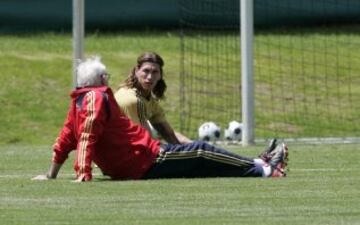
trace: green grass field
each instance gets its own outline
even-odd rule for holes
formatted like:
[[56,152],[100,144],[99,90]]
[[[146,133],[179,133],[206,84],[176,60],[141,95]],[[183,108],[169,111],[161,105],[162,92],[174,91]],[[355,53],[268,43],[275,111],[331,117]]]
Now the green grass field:
[[[72,183],[73,176],[72,157],[67,162],[57,180],[46,182],[30,181],[31,177],[45,172],[48,168],[51,155],[51,147],[63,123],[69,102],[68,95],[72,88],[72,48],[71,35],[46,33],[29,35],[0,35],[1,46],[0,53],[2,87],[0,91],[1,108],[0,113],[0,225],[23,224],[29,225],[54,224],[215,224],[314,224],[319,225],[360,224],[360,171],[359,165],[360,155],[360,144],[312,145],[290,144],[290,174],[286,179],[234,178],[150,180],[146,181],[111,181],[94,169],[95,178],[93,182],[85,184]],[[112,75],[111,85],[115,90],[120,81],[125,79],[137,56],[144,51],[156,51],[165,58],[165,71],[169,86],[167,100],[164,104],[170,121],[177,128],[179,124],[179,39],[176,32],[128,32],[123,34],[105,34],[95,33],[87,35],[85,47],[86,55],[100,54]],[[264,146],[259,146],[235,150],[244,155],[255,156]],[[257,112],[258,123],[267,116],[267,110]],[[277,33],[272,34],[262,34],[258,37],[279,38]],[[348,129],[352,131],[358,128],[357,120],[349,125]],[[319,34],[319,42],[328,34]],[[335,126],[330,132],[336,132]],[[313,101],[311,94],[308,101]],[[355,43],[359,37],[354,36]],[[307,134],[317,133],[313,130]],[[314,121],[315,126],[320,121]],[[301,116],[304,121],[308,118]]]
[[[256,35],[256,82],[257,86],[256,109],[256,129],[257,137],[293,137],[300,134],[304,137],[358,136],[360,131],[358,120],[360,111],[358,102],[360,95],[359,79],[356,73],[360,69],[355,61],[347,62],[348,55],[354,60],[359,59],[359,53],[350,50],[356,43],[360,43],[359,37],[355,35],[335,36],[330,33],[320,30],[291,33],[264,32]],[[2,87],[0,91],[0,145],[14,144],[31,145],[49,145],[53,143],[63,123],[69,102],[69,93],[72,88],[72,38],[70,33],[38,33],[36,34],[10,35],[0,35],[1,47],[0,51],[1,79]],[[165,61],[165,77],[168,85],[167,98],[162,104],[167,113],[167,118],[175,129],[180,129],[180,60],[180,40],[177,31],[149,31],[137,32],[102,33],[89,33],[85,40],[85,56],[101,55],[111,74],[110,85],[115,91],[121,81],[126,78],[138,55],[146,51],[155,51],[162,55]],[[335,94],[326,92],[320,81],[316,83],[303,82],[304,75],[311,77],[313,71],[303,71],[298,67],[298,60],[304,58],[313,62],[308,47],[316,44],[319,55],[327,51],[327,47],[321,44],[326,40],[331,43],[342,40],[346,48],[340,47],[348,53],[344,59],[338,61],[340,68],[347,68],[344,72],[338,71],[339,81],[333,84],[335,88],[326,86],[330,90],[339,90]],[[343,66],[348,62],[351,66],[352,81],[351,92],[343,92],[339,89],[342,79],[347,79],[348,67]],[[294,96],[288,96],[290,92],[278,87],[297,88],[291,84],[298,84],[302,88],[306,88],[307,92],[302,94],[293,92]],[[212,105],[214,99],[210,97],[193,96],[193,101],[202,101],[208,105]],[[202,122],[198,119],[193,126],[197,128],[185,133],[195,139],[198,125]],[[193,113],[197,117],[202,114],[214,116],[202,108],[197,112],[194,106]],[[233,104],[226,109],[230,113],[234,111],[231,106],[239,110],[240,104]],[[229,121],[221,119],[215,121],[223,128]],[[278,58],[291,59],[293,64],[279,62]],[[304,50],[297,48],[291,51],[286,46],[304,46]],[[326,71],[332,76],[335,72],[332,67]],[[328,57],[327,65],[333,64],[332,58]],[[284,43],[284,49],[275,44]],[[280,99],[271,99],[276,94]],[[223,108],[218,115],[221,118]],[[216,85],[215,81],[210,87]],[[277,128],[280,132],[275,134]]]
[[[69,102],[69,94],[72,89],[72,43],[71,34],[63,34],[42,33],[38,34],[18,35],[0,35],[1,48],[0,52],[1,78],[2,87],[0,91],[0,100],[2,107],[0,114],[0,144],[52,144],[63,123]],[[166,32],[128,32],[124,33],[99,35],[95,33],[87,35],[85,43],[85,56],[100,55],[107,66],[111,77],[110,84],[114,91],[127,76],[131,68],[135,65],[137,56],[146,51],[155,51],[162,55],[165,61],[165,76],[168,81],[168,98],[166,102],[170,120],[175,122],[178,117],[175,97],[176,99],[178,95],[179,49],[179,39],[176,33]]]
[[[30,181],[33,176],[44,173],[48,168],[51,151],[51,146],[29,146],[9,145],[0,147],[0,220],[3,225],[24,224],[28,225],[57,224],[81,225],[96,224],[214,224],[257,224],[278,225],[282,224],[301,225],[307,224],[326,225],[350,225],[360,224],[360,173],[359,166],[360,156],[360,144],[313,145],[289,144],[290,160],[288,177],[274,179],[252,178],[171,179],[140,181],[112,181],[102,176],[98,170],[94,169],[94,180],[89,183],[73,183],[72,155],[61,170],[57,180],[47,181]],[[244,155],[254,156],[265,147],[259,145],[251,148],[231,149]]]
[[[256,137],[299,137],[327,137],[358,136],[360,130],[358,121],[360,109],[357,103],[360,96],[359,79],[356,74],[359,70],[356,61],[359,57],[358,52],[348,50],[358,42],[358,37],[345,29],[343,35],[333,36],[329,31],[320,29],[307,31],[305,36],[300,33],[266,32],[256,35],[255,51],[256,61]],[[0,93],[0,144],[31,144],[35,145],[52,144],[62,125],[69,102],[69,93],[72,88],[72,46],[71,33],[39,33],[22,35],[0,35],[0,67],[3,74],[0,78],[2,86]],[[180,129],[180,41],[177,31],[161,32],[143,31],[145,32],[91,33],[85,37],[85,56],[100,55],[112,75],[110,85],[115,90],[126,77],[135,62],[137,56],[145,51],[155,51],[162,55],[165,61],[165,77],[168,85],[167,98],[163,103],[168,119],[175,129]],[[204,114],[210,119],[217,115],[201,108],[196,112],[196,101],[205,101],[204,106],[213,105],[214,98],[194,98],[193,113],[198,118],[193,118],[193,128],[185,134],[196,139],[196,130],[203,120],[199,115]],[[332,64],[334,54],[330,57],[324,57],[321,53],[340,49],[338,62],[340,70],[325,66]],[[322,81],[310,80],[315,72],[329,76],[337,76],[337,79],[330,81],[324,86]],[[214,120],[223,128],[228,124],[219,112],[219,119]],[[229,112],[239,111],[239,104],[233,104],[226,107]],[[335,49],[323,45],[325,39],[329,43],[342,43]],[[349,73],[352,78],[351,92],[342,91],[341,87],[347,89],[349,84]],[[314,44],[316,50],[320,52],[318,57],[310,51]],[[319,67],[302,67],[302,62],[308,65],[315,64]],[[304,51],[298,48],[290,50],[292,46],[302,46]],[[221,80],[216,72],[213,80]],[[216,90],[220,93],[232,94],[223,90]],[[283,62],[279,58],[289,60]],[[282,43],[281,48],[276,43]],[[305,82],[305,76],[310,79]]]

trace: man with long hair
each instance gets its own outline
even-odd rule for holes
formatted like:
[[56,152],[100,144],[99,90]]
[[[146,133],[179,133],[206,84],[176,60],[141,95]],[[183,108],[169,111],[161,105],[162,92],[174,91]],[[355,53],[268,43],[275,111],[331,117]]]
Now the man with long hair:
[[135,124],[139,124],[153,133],[157,133],[158,134],[169,143],[176,144],[182,143],[182,144],[191,142],[191,140],[181,133],[174,131],[170,124],[167,120],[164,111],[160,105],[160,101],[164,99],[167,86],[165,82],[163,70],[164,62],[161,56],[153,52],[145,52],[138,57],[136,65],[133,67],[124,83],[121,84],[115,95],[116,100],[122,110]]

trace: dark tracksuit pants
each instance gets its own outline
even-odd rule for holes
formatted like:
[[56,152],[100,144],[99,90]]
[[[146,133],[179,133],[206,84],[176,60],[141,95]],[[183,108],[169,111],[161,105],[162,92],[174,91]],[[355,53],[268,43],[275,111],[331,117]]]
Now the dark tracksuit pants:
[[253,160],[214,146],[202,141],[197,141],[187,144],[165,144],[161,145],[161,150],[154,164],[144,176],[143,179],[170,178],[184,178],[207,177],[261,177],[263,173],[263,170],[261,166],[255,164]]

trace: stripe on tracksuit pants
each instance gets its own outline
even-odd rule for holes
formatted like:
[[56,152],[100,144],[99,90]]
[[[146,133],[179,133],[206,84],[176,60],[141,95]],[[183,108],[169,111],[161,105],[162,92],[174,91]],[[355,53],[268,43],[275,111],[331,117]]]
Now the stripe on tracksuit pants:
[[253,159],[239,155],[223,149],[214,146],[201,141],[196,141],[191,143],[182,145],[165,144],[161,145],[161,150],[152,168],[145,174],[144,179],[157,178],[169,178],[192,177],[261,177],[263,172],[262,167],[255,165]]

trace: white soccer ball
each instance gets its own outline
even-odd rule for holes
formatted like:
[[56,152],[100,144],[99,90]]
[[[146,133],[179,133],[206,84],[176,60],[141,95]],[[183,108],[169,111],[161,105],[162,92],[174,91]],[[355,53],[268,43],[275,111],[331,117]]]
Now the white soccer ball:
[[242,136],[243,124],[236,121],[231,121],[227,129],[225,129],[224,136],[227,141],[240,141],[242,140]]
[[210,142],[215,142],[220,139],[221,134],[221,130],[219,126],[218,126],[213,122],[205,122],[200,126],[198,130],[199,138],[200,140]]

